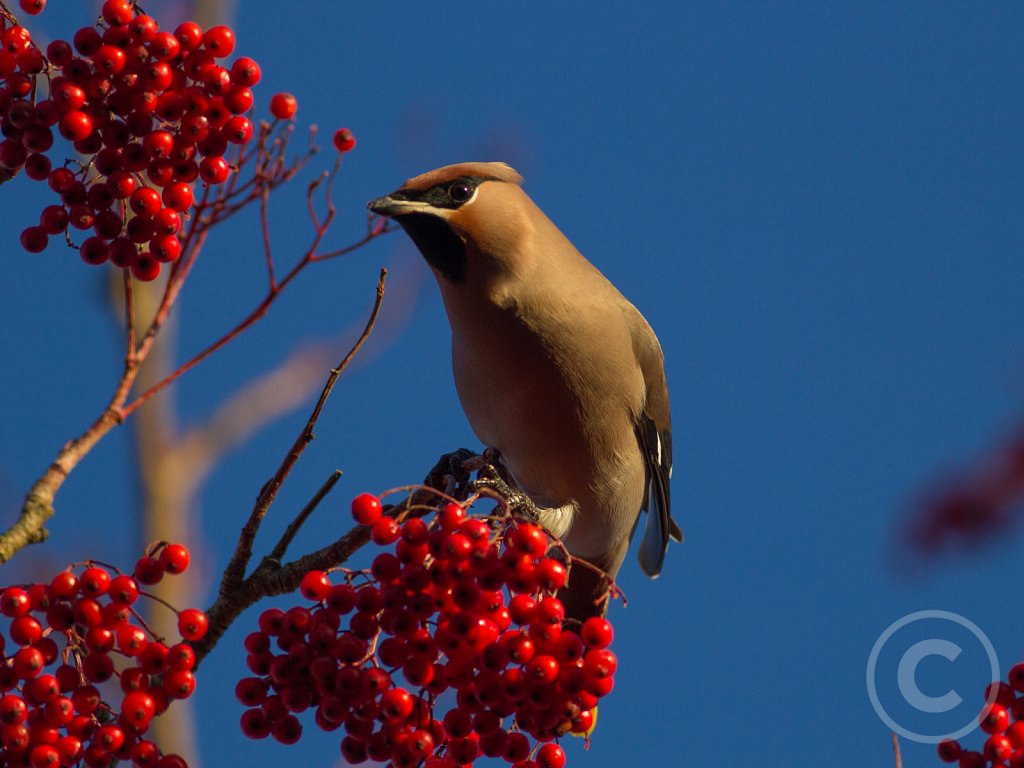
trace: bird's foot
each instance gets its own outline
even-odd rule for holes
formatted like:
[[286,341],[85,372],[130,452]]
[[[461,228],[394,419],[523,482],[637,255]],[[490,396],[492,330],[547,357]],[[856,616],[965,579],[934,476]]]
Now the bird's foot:
[[482,460],[480,456],[467,449],[463,448],[450,453],[442,455],[424,480],[424,485],[437,490],[459,500],[464,500],[470,494],[471,474],[475,470],[471,467],[474,462]]

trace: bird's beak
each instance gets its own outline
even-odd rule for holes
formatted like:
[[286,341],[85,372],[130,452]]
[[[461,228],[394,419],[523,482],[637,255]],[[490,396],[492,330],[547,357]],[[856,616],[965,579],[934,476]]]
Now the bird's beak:
[[401,192],[396,192],[370,201],[367,205],[368,209],[378,215],[386,217],[394,217],[431,207],[427,202],[404,199],[405,195]]

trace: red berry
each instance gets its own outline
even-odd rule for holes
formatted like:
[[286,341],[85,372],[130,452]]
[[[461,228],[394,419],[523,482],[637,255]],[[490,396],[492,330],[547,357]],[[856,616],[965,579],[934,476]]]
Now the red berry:
[[39,621],[29,615],[24,615],[17,618],[12,621],[8,631],[10,636],[13,641],[21,645],[29,645],[37,643],[42,637],[43,628]]
[[143,43],[152,41],[156,38],[158,31],[158,25],[155,19],[147,15],[139,15],[130,21],[128,25],[129,31],[133,39]]
[[297,110],[297,100],[291,93],[282,92],[274,95],[270,102],[270,109],[271,113],[275,118],[284,120],[293,118]]
[[78,588],[78,581],[76,576],[70,571],[62,571],[55,576],[51,581],[50,586],[50,594],[54,599],[63,600],[71,599],[77,594]]
[[188,698],[193,693],[195,686],[195,679],[193,673],[189,670],[177,669],[173,668],[165,674],[163,680],[163,688],[170,697],[176,699]]
[[27,157],[24,165],[26,174],[29,178],[39,181],[47,180],[52,168],[50,159],[43,154],[33,153]]
[[136,189],[137,184],[135,179],[129,172],[122,170],[118,170],[109,175],[107,182],[107,186],[115,199],[123,200],[131,196]]
[[218,184],[224,182],[230,174],[231,170],[230,166],[226,160],[222,157],[205,157],[200,161],[199,168],[199,174],[201,179],[208,184]]
[[300,592],[307,599],[319,602],[326,598],[332,586],[327,573],[321,570],[313,570],[304,575],[300,585]]
[[188,548],[183,545],[174,543],[166,545],[161,551],[159,558],[166,572],[172,574],[179,574],[186,571],[190,563],[190,554]]
[[259,65],[254,59],[247,57],[241,57],[232,64],[231,71],[232,81],[237,84],[243,86],[250,87],[257,84],[261,77],[261,71]]
[[129,604],[133,603],[138,599],[139,593],[138,585],[132,577],[125,574],[112,578],[108,591],[111,601],[116,603]]
[[235,35],[231,27],[224,25],[218,25],[207,30],[203,37],[203,44],[205,48],[218,58],[223,58],[228,56],[233,52],[235,45]]
[[30,226],[22,231],[20,238],[20,242],[23,249],[30,253],[39,253],[46,249],[48,242],[48,238],[44,228],[37,226]]
[[120,26],[127,25],[132,19],[134,14],[130,0],[106,0],[102,7],[101,13],[105,21],[112,26]]
[[29,15],[37,15],[42,12],[46,4],[46,0],[20,0],[19,4],[22,10]]
[[191,206],[193,202],[193,194],[192,189],[187,183],[181,182],[176,182],[165,187],[162,196],[163,203],[168,208],[174,211],[181,212],[187,211]]
[[388,691],[381,697],[380,704],[381,714],[388,718],[403,719],[409,716],[412,712],[415,703],[414,699],[406,689],[399,688],[395,688]]
[[979,725],[982,730],[990,734],[1003,733],[1008,728],[1010,719],[1008,711],[1006,707],[1000,704],[994,704],[989,708],[982,712],[979,718]]
[[191,608],[181,611],[178,618],[178,629],[183,639],[191,641],[196,641],[202,638],[206,634],[209,624],[208,619],[205,613],[198,609]]
[[66,139],[75,142],[84,140],[92,133],[93,127],[93,122],[91,117],[84,112],[77,110],[72,110],[64,115],[61,119],[59,125],[60,134]]
[[190,51],[198,48],[203,43],[203,31],[201,26],[195,22],[191,21],[186,21],[178,26],[175,31],[175,36],[178,40],[183,50]]
[[150,282],[158,277],[161,269],[159,261],[149,252],[143,252],[136,255],[130,266],[132,274],[136,279],[142,282]]
[[66,231],[69,221],[69,216],[67,211],[63,206],[55,205],[45,207],[40,216],[40,227],[49,235],[54,235]]
[[253,128],[250,120],[242,115],[233,115],[225,124],[223,128],[223,133],[225,137],[230,143],[239,144],[244,144],[250,140],[253,132]]
[[127,63],[127,58],[125,52],[120,48],[113,45],[102,45],[92,57],[94,67],[97,73],[101,73],[107,75],[113,75],[122,71]]
[[298,719],[293,715],[289,714],[278,722],[274,723],[271,730],[271,734],[275,740],[282,744],[289,745],[296,743],[301,738],[302,732],[302,726]]
[[356,139],[349,129],[345,128],[341,128],[336,131],[333,138],[334,145],[340,153],[345,153],[351,151],[356,145]]
[[121,712],[131,724],[137,727],[145,728],[150,722],[156,713],[156,702],[150,693],[143,691],[135,691],[126,695],[122,702]]
[[611,644],[613,637],[613,629],[611,623],[603,618],[594,616],[585,620],[581,628],[580,633],[581,638],[588,647],[597,649],[606,648]]
[[160,194],[155,190],[149,187],[141,187],[134,190],[131,194],[129,201],[129,205],[133,212],[139,215],[144,215],[151,216],[160,210],[162,204]]
[[382,507],[379,498],[371,494],[363,493],[355,497],[351,503],[351,509],[353,517],[357,522],[363,525],[372,525],[380,519],[382,514]]
[[564,768],[566,761],[566,757],[564,752],[561,747],[553,743],[548,743],[541,746],[536,755],[536,762],[539,768]]
[[102,44],[102,37],[96,29],[91,27],[83,27],[77,30],[73,37],[73,43],[76,50],[83,56],[92,56],[99,48]]
[[160,582],[165,572],[164,565],[156,558],[149,556],[143,556],[137,562],[134,569],[133,574],[138,581],[143,584],[150,585],[155,584]]
[[107,591],[111,582],[111,578],[108,572],[102,568],[94,566],[86,569],[81,575],[79,582],[80,589],[83,594],[93,597],[105,594]]
[[1013,748],[1008,738],[1001,734],[996,734],[989,737],[985,743],[984,748],[984,756],[993,763],[999,763],[1009,758],[1013,752]]
[[393,518],[385,515],[371,525],[371,538],[374,543],[380,546],[386,546],[394,543],[400,537],[401,527],[397,521]]
[[159,61],[169,61],[175,58],[181,50],[181,45],[177,38],[169,32],[163,31],[159,31],[154,36],[148,47],[151,55]]

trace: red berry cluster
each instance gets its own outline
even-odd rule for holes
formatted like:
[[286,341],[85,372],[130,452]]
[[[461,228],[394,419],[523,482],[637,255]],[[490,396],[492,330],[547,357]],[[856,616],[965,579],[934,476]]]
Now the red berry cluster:
[[946,740],[937,745],[939,757],[946,763],[957,763],[962,768],[985,768],[991,766],[1010,768],[1024,768],[1024,662],[1009,669],[1008,682],[995,682],[986,688],[985,697],[987,704],[979,716],[979,726],[988,736],[981,751],[964,750],[958,741]]
[[[130,270],[138,280],[154,280],[163,265],[180,257],[182,220],[194,205],[193,183],[198,179],[211,186],[224,183],[235,169],[226,157],[230,147],[243,145],[253,137],[253,126],[247,114],[253,103],[252,87],[261,80],[260,66],[248,56],[225,62],[235,49],[235,32],[225,25],[204,29],[194,22],[184,22],[173,33],[162,30],[153,18],[140,13],[132,0],[105,0],[97,25],[79,28],[71,41],[56,39],[41,51],[25,27],[9,22],[10,12],[0,14],[0,180],[23,170],[30,179],[45,181],[60,201],[43,209],[39,222],[21,233],[21,246],[32,254],[46,249],[50,237],[61,235],[71,244],[70,230],[90,233],[77,247],[82,260],[92,265],[107,262]],[[54,168],[47,153],[54,145],[55,129],[83,158]],[[273,101],[290,99],[291,109],[272,109],[275,115],[292,117],[295,98],[280,94]],[[23,3],[40,10],[42,1]]]
[[[271,736],[284,743],[295,743],[303,732],[297,714],[313,709],[317,726],[329,732],[344,727],[340,750],[351,765],[371,759],[401,768],[470,766],[479,756],[502,758],[517,768],[563,768],[566,754],[554,739],[568,732],[590,733],[598,699],[611,691],[617,659],[610,649],[613,628],[606,619],[594,617],[567,629],[563,605],[554,594],[567,583],[567,570],[546,530],[511,517],[489,522],[469,515],[458,503],[443,504],[430,521],[383,516],[379,499],[365,493],[352,501],[355,520],[370,527],[373,542],[394,548],[376,556],[369,571],[347,572],[343,583],[334,583],[325,571],[310,571],[301,582],[300,593],[315,604],[263,612],[258,629],[245,639],[249,668],[256,676],[240,680],[235,694],[249,709],[241,716],[242,731],[252,738]],[[442,705],[441,694],[454,691],[454,703]]]
[[[168,647],[137,620],[135,602],[144,595],[139,584],[153,584],[167,574],[179,574],[187,568],[190,554],[184,546],[164,543],[139,560],[133,576],[93,563],[58,573],[49,583],[7,587],[0,592],[0,612],[9,622],[0,638],[0,765],[36,768],[83,766],[103,768],[128,759],[138,768],[188,768],[184,760],[175,754],[161,755],[158,747],[144,736],[154,717],[165,711],[173,700],[190,697],[194,689],[194,651],[186,641]],[[206,631],[207,621],[204,612],[189,608],[178,613],[178,626],[183,640],[198,640]],[[120,701],[105,701],[98,687],[114,677],[120,681]]]

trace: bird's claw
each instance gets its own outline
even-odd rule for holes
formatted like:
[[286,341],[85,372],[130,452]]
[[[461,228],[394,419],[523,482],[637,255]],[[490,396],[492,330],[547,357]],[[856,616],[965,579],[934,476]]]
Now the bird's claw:
[[504,501],[509,511],[513,514],[527,519],[531,522],[538,523],[540,518],[540,511],[536,504],[523,492],[506,481],[492,465],[486,465],[479,470],[477,479],[470,483],[470,488],[475,492],[490,491]]
[[428,474],[424,481],[424,485],[442,492],[454,498],[464,499],[469,495],[470,483],[470,475],[473,470],[468,467],[472,462],[481,458],[470,450],[463,448],[450,453],[442,455]]

